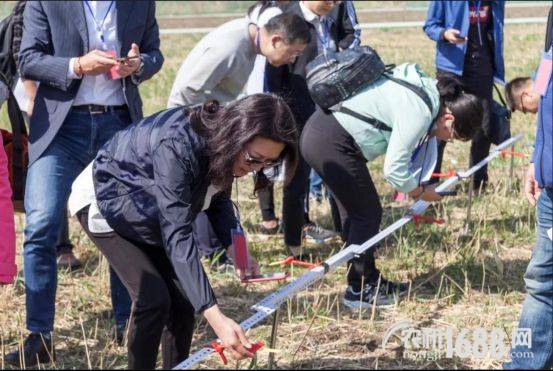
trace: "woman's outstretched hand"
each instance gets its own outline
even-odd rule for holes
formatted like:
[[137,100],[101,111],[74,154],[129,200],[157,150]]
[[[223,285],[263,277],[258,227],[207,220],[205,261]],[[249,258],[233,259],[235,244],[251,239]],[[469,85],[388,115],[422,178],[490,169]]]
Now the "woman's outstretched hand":
[[222,341],[222,345],[228,350],[232,359],[239,360],[246,358],[252,358],[254,354],[247,350],[253,346],[248,340],[244,330],[234,321],[222,314],[217,304],[203,311],[204,316],[207,320],[220,340]]

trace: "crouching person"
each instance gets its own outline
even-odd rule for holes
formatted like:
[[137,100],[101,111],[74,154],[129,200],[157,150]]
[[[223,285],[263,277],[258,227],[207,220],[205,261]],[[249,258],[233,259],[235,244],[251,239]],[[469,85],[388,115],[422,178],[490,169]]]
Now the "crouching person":
[[[424,138],[435,136],[441,140],[450,141],[454,138],[469,141],[482,119],[482,104],[476,97],[463,91],[459,82],[452,78],[444,78],[437,81],[425,75],[415,64],[405,64],[394,68],[392,77],[397,81],[382,77],[342,103],[341,112],[330,112],[316,111],[307,122],[300,140],[300,150],[309,165],[320,175],[335,197],[342,225],[342,236],[347,245],[364,243],[379,232],[382,212],[379,196],[365,163],[385,154],[384,177],[396,190],[427,201],[438,201],[442,198],[430,187],[422,187],[410,168],[412,154]],[[374,305],[392,305],[401,293],[407,291],[407,285],[394,283],[382,278],[377,292],[380,273],[375,264],[375,259],[372,251],[351,260],[348,266],[348,284],[343,303],[352,309]]]
[[286,160],[288,172],[293,173],[296,164],[297,138],[293,116],[283,100],[266,93],[246,97],[223,107],[214,101],[186,108],[179,107],[157,113],[120,132],[101,150],[92,163],[76,180],[70,200],[70,210],[77,215],[86,232],[106,257],[128,290],[134,304],[128,332],[128,365],[130,369],[155,369],[159,345],[162,344],[163,369],[170,369],[188,356],[193,332],[195,315],[203,314],[217,335],[229,349],[232,358],[240,359],[253,356],[245,349],[250,346],[243,330],[220,311],[215,295],[202,266],[193,236],[192,225],[198,213],[205,210],[220,241],[226,246],[231,246],[231,230],[239,224],[227,192],[236,178]]

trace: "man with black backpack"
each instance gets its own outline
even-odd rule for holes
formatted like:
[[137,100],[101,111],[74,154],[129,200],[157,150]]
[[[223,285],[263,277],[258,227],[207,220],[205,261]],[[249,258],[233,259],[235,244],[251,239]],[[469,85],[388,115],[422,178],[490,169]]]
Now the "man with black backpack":
[[[285,98],[293,113],[300,133],[309,117],[316,111],[316,104],[312,99],[307,86],[306,77],[306,65],[326,50],[336,51],[346,49],[352,44],[359,42],[355,16],[351,17],[345,13],[347,3],[339,1],[294,1],[283,7],[284,11],[299,15],[308,22],[312,36],[311,41],[303,52],[294,63],[287,66],[276,68],[267,65],[267,78],[268,90]],[[303,158],[300,151],[300,160],[294,178],[283,188],[283,196],[282,223],[284,235],[284,241],[291,255],[299,258],[303,255],[302,246],[302,235],[309,233],[318,241],[330,238],[335,234],[311,223],[307,224],[308,220],[305,211],[305,202],[309,189],[309,183],[310,167]],[[271,191],[265,190],[259,193]]]

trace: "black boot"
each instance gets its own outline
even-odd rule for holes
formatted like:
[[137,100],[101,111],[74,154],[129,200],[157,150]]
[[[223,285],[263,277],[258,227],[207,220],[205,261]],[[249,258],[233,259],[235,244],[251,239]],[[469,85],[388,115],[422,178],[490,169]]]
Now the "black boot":
[[55,353],[50,336],[44,336],[39,333],[31,333],[23,343],[23,355],[20,355],[20,348],[5,356],[5,362],[13,366],[20,368],[34,367],[38,365],[38,363],[47,363],[55,361]]

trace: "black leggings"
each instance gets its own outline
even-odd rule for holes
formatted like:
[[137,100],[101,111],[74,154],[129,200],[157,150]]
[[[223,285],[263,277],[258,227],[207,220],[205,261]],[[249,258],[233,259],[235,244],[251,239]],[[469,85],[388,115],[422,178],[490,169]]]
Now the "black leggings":
[[[333,194],[339,213],[342,230],[342,238],[348,245],[364,243],[379,231],[382,214],[382,209],[378,195],[368,170],[364,156],[352,137],[341,126],[332,115],[328,115],[318,109],[308,121],[303,131],[300,141],[301,150],[306,161],[322,178]],[[376,285],[380,273],[375,265],[374,255],[372,251],[350,261],[348,268],[348,283],[359,289],[362,282]]]
[[163,369],[171,369],[188,356],[194,328],[194,310],[180,284],[163,247],[159,246],[146,246],[127,240],[114,232],[98,234],[91,233],[88,227],[88,207],[78,213],[78,218],[86,233],[105,256],[127,289],[133,301],[132,313],[129,321],[128,338],[128,369],[155,369],[159,346],[162,345]]

